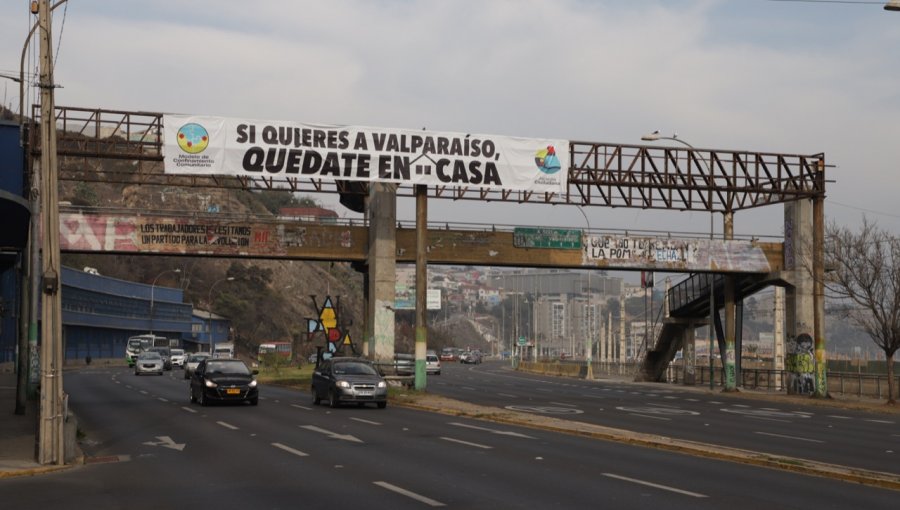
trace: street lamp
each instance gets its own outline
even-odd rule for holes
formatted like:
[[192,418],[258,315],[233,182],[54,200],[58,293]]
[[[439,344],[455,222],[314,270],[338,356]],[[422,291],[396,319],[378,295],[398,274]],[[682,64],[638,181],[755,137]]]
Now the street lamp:
[[215,344],[211,325],[212,321],[212,296],[213,290],[217,284],[228,281],[232,281],[236,278],[230,276],[216,281],[211,285],[208,295],[208,305],[207,332],[209,337],[210,347],[210,355],[214,355],[214,348]]
[[[710,380],[709,385],[711,390],[714,389],[714,384],[713,371],[714,367],[713,360],[713,336],[715,329],[714,273],[709,273],[709,346],[708,351]],[[670,137],[660,135],[658,130],[651,133],[640,138],[644,141],[649,141],[668,140],[680,143],[688,147],[692,150],[696,150],[694,146],[687,142],[677,137],[677,133]],[[714,213],[711,199],[710,202],[710,243],[714,238]],[[707,162],[701,158],[706,167],[711,181],[713,177],[712,170]]]
[[150,314],[150,323],[149,332],[152,336],[153,333],[154,313],[155,310],[154,305],[155,305],[154,301],[155,287],[156,283],[160,277],[167,273],[181,273],[181,269],[168,269],[170,270],[165,270],[156,276],[153,281],[151,287]]
[[[593,338],[592,317],[593,317],[592,302],[591,269],[589,267],[587,285],[588,289],[587,304],[587,311],[585,315],[587,316],[587,335],[585,341],[585,360],[586,366],[585,379],[593,379],[592,366],[592,342]],[[590,251],[590,239],[589,237],[591,228],[589,220],[582,207],[576,206],[578,210],[584,218],[587,225],[587,237],[589,242],[586,248]],[[590,255],[588,259],[590,262]]]

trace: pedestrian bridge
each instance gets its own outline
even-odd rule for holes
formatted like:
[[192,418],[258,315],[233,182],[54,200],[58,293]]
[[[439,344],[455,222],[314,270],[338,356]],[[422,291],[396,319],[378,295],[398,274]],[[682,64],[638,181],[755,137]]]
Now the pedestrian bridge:
[[[652,270],[672,272],[705,272],[765,275],[781,271],[783,263],[783,242],[759,242],[755,239],[725,241],[700,238],[673,238],[667,235],[633,234],[622,232],[546,227],[523,227],[470,224],[429,224],[426,244],[428,264],[632,270]],[[122,254],[169,255],[338,261],[365,263],[370,251],[369,226],[361,220],[325,221],[306,221],[260,216],[183,212],[138,213],[131,209],[114,210],[63,206],[60,212],[60,247],[63,252],[97,252]],[[415,222],[398,222],[396,229],[396,259],[398,263],[415,263]]]

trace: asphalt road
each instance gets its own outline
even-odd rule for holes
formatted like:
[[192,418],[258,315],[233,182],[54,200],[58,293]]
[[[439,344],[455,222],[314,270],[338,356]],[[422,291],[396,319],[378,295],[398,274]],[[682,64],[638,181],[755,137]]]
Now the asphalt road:
[[[135,377],[124,367],[66,372],[65,386],[84,433],[83,448],[91,463],[68,471],[37,477],[0,480],[0,500],[5,508],[39,508],[54,505],[64,508],[333,508],[509,508],[725,508],[895,508],[897,492],[795,474],[595,440],[389,406],[385,409],[312,406],[308,393],[263,386],[259,406],[201,406],[188,404],[187,383],[178,371],[161,376]],[[472,371],[456,366],[429,380],[431,388],[459,385],[461,391],[474,381],[467,379],[492,369],[483,365]]]

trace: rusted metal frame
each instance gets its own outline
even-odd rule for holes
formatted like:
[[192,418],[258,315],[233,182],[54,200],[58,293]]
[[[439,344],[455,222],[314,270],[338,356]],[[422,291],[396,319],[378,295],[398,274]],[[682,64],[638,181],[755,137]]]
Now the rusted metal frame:
[[744,187],[745,191],[740,193],[740,198],[736,198],[741,209],[744,205],[755,203],[761,192],[760,188],[755,184],[759,181],[748,172],[746,165],[742,159],[740,153],[732,152],[731,164],[732,168],[732,172],[735,176],[735,182],[738,181],[740,175],[743,175]]
[[[638,189],[644,208],[653,208],[653,201],[654,189],[660,191],[658,178],[659,174],[659,169],[656,164],[648,149],[645,147],[638,150],[638,156],[640,163],[639,179],[641,184]],[[664,204],[668,206],[664,197],[660,197]],[[648,164],[650,168],[648,172]]]
[[[675,179],[674,183],[675,189],[679,196],[682,204],[685,205],[680,210],[693,210],[693,196],[694,186],[690,171],[691,167],[689,163],[686,176],[682,169],[677,156],[677,151],[675,151],[675,157],[672,157],[672,152],[667,150],[665,154],[666,166],[667,174],[669,162],[675,167]],[[679,179],[682,182],[678,184]],[[684,195],[687,190],[687,196]]]
[[[718,202],[722,207],[724,211],[727,206],[727,196],[723,196],[723,189],[718,186],[718,180],[713,160],[714,152],[710,151],[709,161],[703,160],[701,155],[700,161],[697,160],[697,155],[695,151],[690,151],[689,154],[693,159],[695,165],[702,165],[708,171],[708,184],[710,192],[708,205],[710,212],[716,212],[715,204],[716,204],[715,198],[718,197]],[[724,175],[726,183],[728,182],[727,175],[721,167],[720,169]]]

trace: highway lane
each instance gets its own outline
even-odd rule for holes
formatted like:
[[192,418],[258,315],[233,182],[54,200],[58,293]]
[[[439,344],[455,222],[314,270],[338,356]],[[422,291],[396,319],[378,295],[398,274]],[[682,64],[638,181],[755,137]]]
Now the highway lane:
[[521,410],[630,430],[696,441],[900,474],[900,437],[897,433],[900,416],[806,405],[798,405],[750,399],[669,385],[644,383],[637,384],[613,380],[586,381],[511,371],[507,363],[489,362],[479,365],[442,364],[442,376],[428,378],[428,391],[485,405]]
[[[392,407],[386,409],[312,406],[307,393],[263,386],[260,406],[200,406],[187,404],[187,384],[177,371],[162,377],[135,377],[121,368],[66,373],[65,386],[86,433],[85,453],[98,460],[119,459],[44,477],[0,481],[0,496],[13,507],[32,508],[49,504],[96,508],[158,508],[194,506],[230,508],[353,508],[424,508],[441,505],[452,508],[569,508],[586,504],[614,508],[646,508],[652,504],[670,508],[754,508],[758,507],[889,508],[897,493],[816,478],[523,428]],[[741,489],[752,480],[754,491]]]

